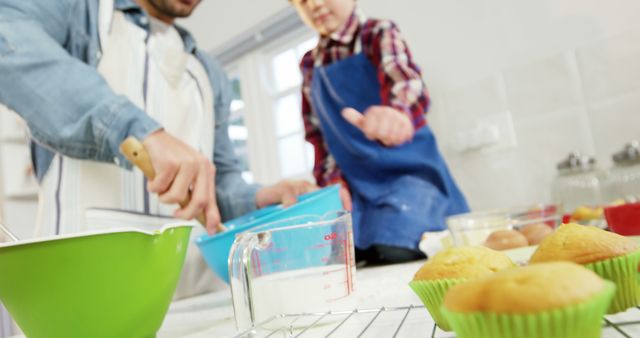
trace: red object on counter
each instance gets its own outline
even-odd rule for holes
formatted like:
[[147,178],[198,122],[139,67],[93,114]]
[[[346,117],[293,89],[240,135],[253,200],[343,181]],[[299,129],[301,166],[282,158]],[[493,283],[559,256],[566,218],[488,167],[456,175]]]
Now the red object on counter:
[[626,236],[636,236],[640,235],[640,203],[631,203],[617,206],[607,207],[604,210],[605,215],[609,228],[614,232]]

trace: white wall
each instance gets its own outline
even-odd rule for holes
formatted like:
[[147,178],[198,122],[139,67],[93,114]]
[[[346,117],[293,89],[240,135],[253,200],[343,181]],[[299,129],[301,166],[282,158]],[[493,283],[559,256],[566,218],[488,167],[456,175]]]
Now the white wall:
[[37,183],[31,172],[31,161],[25,124],[15,113],[11,112],[4,106],[0,104],[0,221],[20,239],[27,239],[34,236],[34,228],[37,211]]
[[[636,0],[419,0],[399,0],[389,1],[359,0],[359,5],[369,16],[389,18],[397,22],[420,65],[433,99],[429,120],[439,138],[441,147],[454,173],[475,209],[550,201],[550,186],[557,162],[573,149],[596,155],[602,167],[610,166],[610,155],[627,141],[640,137],[640,29],[640,3]],[[205,1],[199,13],[187,22],[203,46],[212,49],[287,6],[284,0],[225,2]],[[460,151],[471,130],[493,132],[498,142],[475,151]],[[248,5],[257,10],[250,14],[245,11]]]
[[189,18],[178,22],[191,31],[194,35],[200,48],[209,51],[219,46],[255,26],[265,19],[290,5],[287,0],[236,0],[230,1],[208,0],[204,0]]

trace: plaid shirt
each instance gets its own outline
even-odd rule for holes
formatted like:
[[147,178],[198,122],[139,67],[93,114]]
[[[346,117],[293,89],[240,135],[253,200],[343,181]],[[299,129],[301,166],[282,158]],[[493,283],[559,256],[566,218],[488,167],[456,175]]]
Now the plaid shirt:
[[392,21],[361,18],[357,11],[353,12],[343,28],[326,37],[321,37],[317,46],[305,54],[300,65],[303,76],[302,93],[302,111],[307,141],[313,145],[315,150],[315,163],[313,172],[318,185],[323,186],[344,181],[335,160],[328,151],[319,127],[319,121],[310,104],[311,81],[314,65],[327,65],[353,55],[357,39],[362,41],[362,50],[377,69],[380,86],[380,94],[382,105],[390,106],[408,114],[416,130],[426,124],[425,116],[429,103],[429,98],[421,76],[420,68],[414,63],[406,42],[401,36],[398,28]]

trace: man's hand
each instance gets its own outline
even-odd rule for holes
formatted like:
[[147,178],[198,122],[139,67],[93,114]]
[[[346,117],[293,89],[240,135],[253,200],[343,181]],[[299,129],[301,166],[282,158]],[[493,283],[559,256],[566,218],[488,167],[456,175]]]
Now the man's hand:
[[177,209],[174,213],[175,218],[192,219],[203,213],[206,219],[206,230],[211,234],[215,232],[216,227],[220,222],[220,216],[216,201],[215,186],[215,167],[207,158],[191,147],[164,131],[160,130],[151,134],[142,141],[150,156],[156,175],[154,179],[148,182],[148,188],[149,192],[158,194],[161,202],[168,204],[178,204],[188,198],[190,193],[190,202],[183,207]]
[[318,189],[318,187],[308,181],[300,180],[283,180],[274,185],[261,188],[257,193],[256,198],[256,203],[259,209],[273,204],[282,203],[285,207],[292,205],[296,202],[299,195],[313,191]]
[[388,147],[400,145],[411,140],[414,135],[414,128],[412,122],[406,114],[394,108],[386,106],[372,106],[366,110],[364,115],[352,108],[346,108],[342,110],[342,115],[347,121],[361,130],[368,139],[380,142]]

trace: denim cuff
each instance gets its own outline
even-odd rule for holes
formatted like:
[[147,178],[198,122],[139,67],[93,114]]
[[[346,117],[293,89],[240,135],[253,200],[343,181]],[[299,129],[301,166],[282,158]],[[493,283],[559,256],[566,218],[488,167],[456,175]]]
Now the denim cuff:
[[250,184],[252,185],[247,185],[241,189],[222,189],[216,188],[217,202],[222,220],[224,222],[241,216],[252,211],[257,210],[256,197],[257,191],[263,186],[256,184]]
[[112,162],[124,168],[131,169],[131,164],[119,151],[120,144],[129,136],[135,137],[141,141],[154,132],[163,128],[161,124],[141,110],[128,100],[123,100],[109,107],[108,112],[101,117],[99,122],[103,135],[99,135],[101,140],[98,157],[104,161]]

